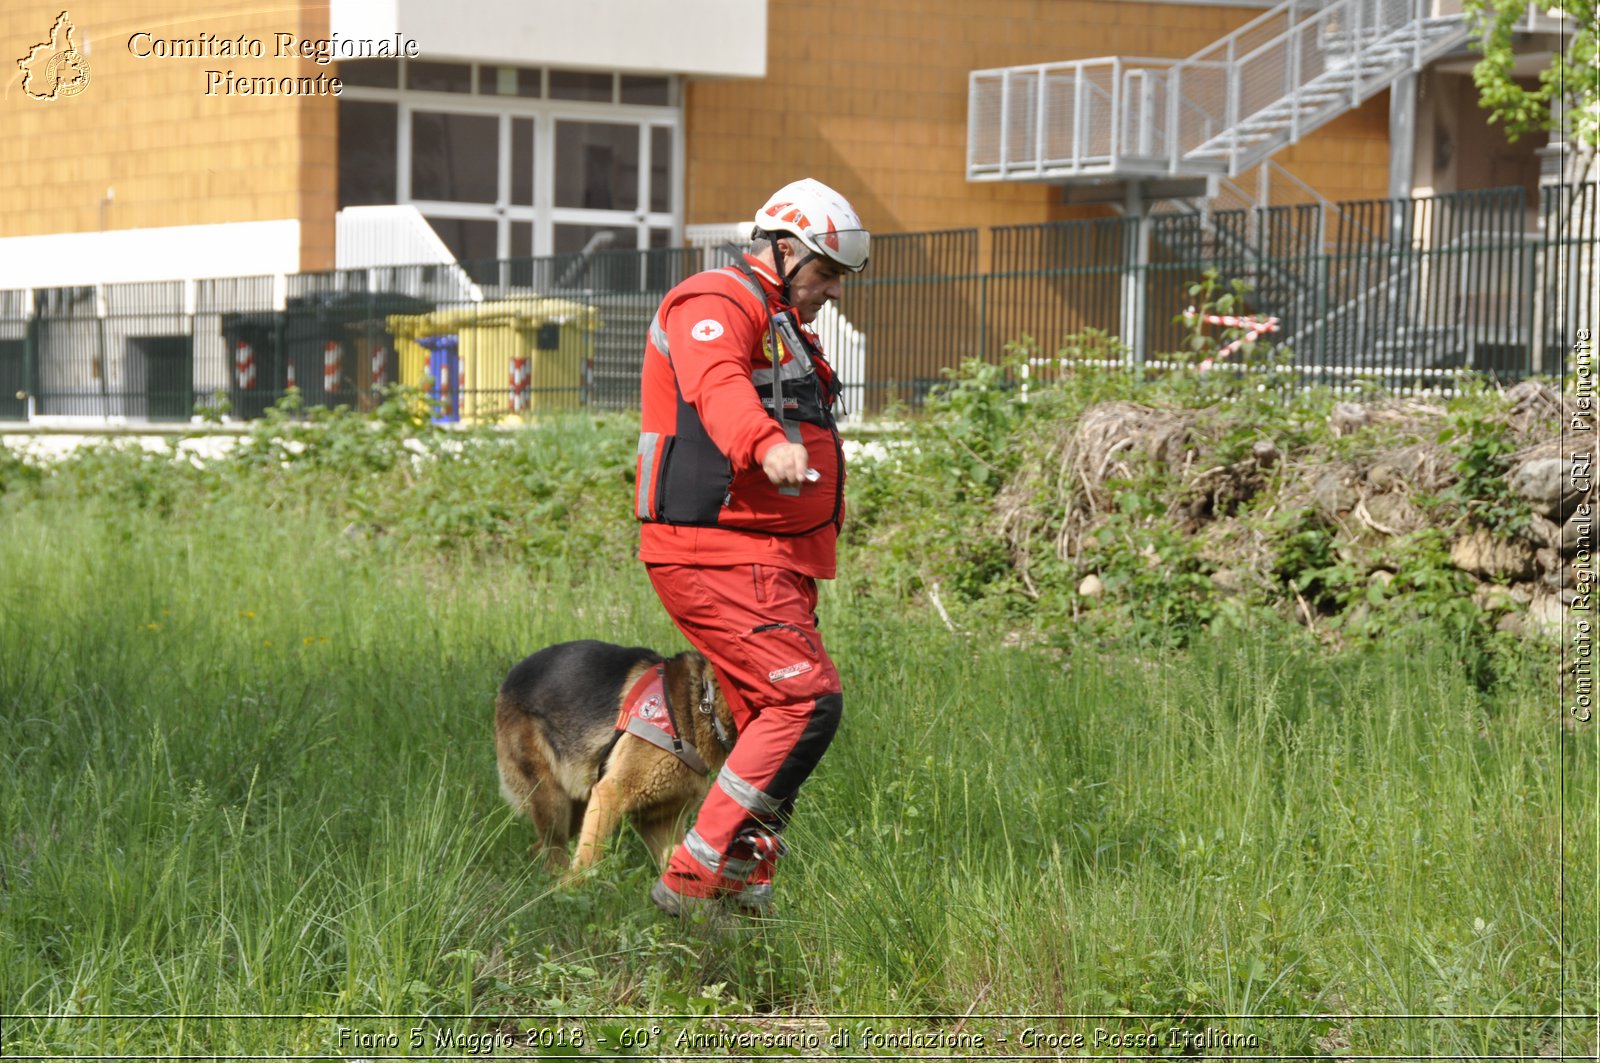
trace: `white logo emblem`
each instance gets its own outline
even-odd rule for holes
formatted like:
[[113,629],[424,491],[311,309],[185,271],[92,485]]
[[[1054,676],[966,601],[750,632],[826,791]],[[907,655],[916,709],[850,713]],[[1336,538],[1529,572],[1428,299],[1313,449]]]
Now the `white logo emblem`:
[[809,672],[813,666],[808,662],[803,661],[769,672],[769,682],[776,683],[782,680]]
[[691,335],[697,340],[706,341],[712,341],[723,335],[724,329],[721,323],[713,319],[704,319],[696,324],[691,331]]
[[661,710],[661,701],[657,698],[651,697],[642,705],[639,711],[640,718],[647,720],[653,719]]

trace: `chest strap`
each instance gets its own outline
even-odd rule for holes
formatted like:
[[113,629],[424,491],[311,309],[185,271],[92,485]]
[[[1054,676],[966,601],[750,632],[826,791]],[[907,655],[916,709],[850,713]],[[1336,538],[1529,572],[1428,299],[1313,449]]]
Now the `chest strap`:
[[682,741],[669,695],[666,690],[664,666],[657,666],[644,672],[629,691],[623,702],[616,725],[616,731],[631,734],[672,753],[693,771],[703,776],[709,775],[709,769],[696,749]]

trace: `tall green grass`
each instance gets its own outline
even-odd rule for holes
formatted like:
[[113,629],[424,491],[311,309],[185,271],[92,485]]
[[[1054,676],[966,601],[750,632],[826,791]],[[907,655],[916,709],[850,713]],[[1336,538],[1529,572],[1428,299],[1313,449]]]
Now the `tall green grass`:
[[[1397,1018],[1393,1016],[1550,1016],[1596,1009],[1596,735],[1562,730],[1554,679],[1536,651],[1485,691],[1449,649],[1420,642],[1328,657],[1265,634],[1148,657],[1051,656],[953,633],[874,601],[824,593],[824,633],[846,679],[845,724],[801,800],[773,922],[710,940],[663,920],[645,901],[653,873],[640,843],[626,837],[588,883],[565,891],[528,858],[529,833],[498,797],[491,738],[491,696],[512,662],[549,642],[588,636],[673,649],[681,644],[637,566],[519,565],[414,551],[303,512],[292,517],[239,503],[161,512],[98,505],[93,498],[12,499],[0,515],[0,996],[7,1053],[358,1053],[337,1038],[339,1026],[406,1031],[414,1022],[338,1017],[444,1015],[463,1029],[511,1029],[503,1014],[851,1013],[1108,1016],[1051,1020],[1050,1029],[1091,1031],[1117,1015],[1179,1016],[1129,1023],[1257,1035],[1255,1054],[1495,1054],[1594,1050],[1593,1024],[1522,1018]],[[1016,1035],[1021,1021],[975,1018],[963,1028]]]

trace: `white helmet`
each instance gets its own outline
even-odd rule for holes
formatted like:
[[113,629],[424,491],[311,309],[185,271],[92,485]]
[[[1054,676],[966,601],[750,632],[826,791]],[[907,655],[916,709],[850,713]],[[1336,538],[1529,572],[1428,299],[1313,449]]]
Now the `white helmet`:
[[848,272],[860,272],[868,263],[870,236],[858,216],[845,197],[811,177],[788,184],[774,193],[758,212],[754,220],[756,230],[752,235],[786,233],[797,238],[816,255],[829,259]]

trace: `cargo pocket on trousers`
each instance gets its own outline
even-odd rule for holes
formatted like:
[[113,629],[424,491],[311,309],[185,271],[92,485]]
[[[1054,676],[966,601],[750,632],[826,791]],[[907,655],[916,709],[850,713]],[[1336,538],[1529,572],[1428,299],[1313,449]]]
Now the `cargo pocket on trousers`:
[[839,692],[839,683],[836,671],[813,636],[789,624],[768,624],[736,637],[754,676],[765,680],[767,688],[761,699],[761,705],[781,704],[810,699]]

